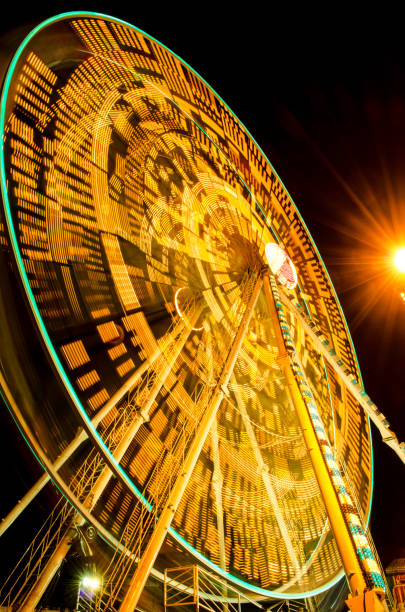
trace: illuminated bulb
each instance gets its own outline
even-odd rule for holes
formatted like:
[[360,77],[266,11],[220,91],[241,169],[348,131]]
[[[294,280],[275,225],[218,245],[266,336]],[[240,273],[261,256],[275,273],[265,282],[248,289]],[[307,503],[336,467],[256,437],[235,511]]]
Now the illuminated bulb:
[[85,576],[82,580],[82,584],[84,588],[92,591],[96,591],[100,586],[100,581],[97,577],[93,576]]
[[286,286],[290,290],[294,288],[297,284],[297,275],[294,264],[286,252],[276,243],[268,243],[265,247],[265,253],[267,261],[272,272],[281,284]]
[[396,251],[394,258],[394,263],[397,269],[401,272],[405,273],[405,247],[402,247]]

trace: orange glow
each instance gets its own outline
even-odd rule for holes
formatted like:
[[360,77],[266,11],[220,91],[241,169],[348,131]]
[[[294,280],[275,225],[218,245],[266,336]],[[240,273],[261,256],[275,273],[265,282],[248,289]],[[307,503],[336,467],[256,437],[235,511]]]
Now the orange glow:
[[395,252],[394,259],[394,264],[399,271],[405,273],[405,247],[402,247]]

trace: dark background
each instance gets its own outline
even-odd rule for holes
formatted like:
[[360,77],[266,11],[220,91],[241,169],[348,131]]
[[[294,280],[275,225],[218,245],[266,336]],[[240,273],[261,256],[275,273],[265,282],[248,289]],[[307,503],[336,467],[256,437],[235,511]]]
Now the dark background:
[[[164,43],[195,69],[219,94],[246,126],[267,155],[298,207],[321,253],[341,301],[354,342],[367,391],[391,423],[400,440],[405,439],[405,303],[398,294],[405,289],[405,276],[393,271],[391,260],[394,247],[405,245],[405,48],[401,17],[386,3],[373,13],[370,5],[345,6],[340,3],[317,9],[313,6],[287,4],[279,8],[250,2],[238,9],[235,3],[178,4],[132,3],[129,9],[114,3],[109,5],[89,3],[81,6],[33,4],[26,8],[8,2],[8,18],[0,24],[0,60],[3,68],[25,34],[43,19],[66,10],[94,10],[126,20]],[[372,533],[384,567],[395,557],[405,556],[405,467],[393,452],[381,442],[378,431],[373,429],[375,454],[375,487],[371,525]],[[18,438],[17,429],[3,416],[2,461],[14,483],[0,505],[3,516],[41,472]]]

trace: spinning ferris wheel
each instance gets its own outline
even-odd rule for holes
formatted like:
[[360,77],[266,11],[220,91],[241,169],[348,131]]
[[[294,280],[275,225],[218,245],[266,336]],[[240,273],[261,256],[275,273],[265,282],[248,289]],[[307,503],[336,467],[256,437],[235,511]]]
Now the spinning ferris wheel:
[[1,604],[25,611],[36,608],[75,540],[90,531],[93,548],[100,551],[103,586],[92,606],[98,609],[134,610],[150,574],[160,577],[167,564],[200,563],[217,575],[259,597],[300,598],[323,592],[347,574],[354,603],[363,592],[382,598],[386,587],[366,536],[372,490],[372,464],[368,416],[376,423],[384,438],[404,461],[404,451],[384,418],[365,393],[349,333],[332,284],[305,225],[278,176],[251,136],[222,100],[188,65],[150,36],[119,20],[99,15],[72,13],[45,21],[25,39],[11,63],[3,89],[1,123],[3,146],[1,170],[3,204],[2,251],[11,267],[10,282],[13,317],[24,325],[24,343],[8,320],[3,325],[1,386],[9,408],[44,470],[44,475],[1,524],[4,532],[50,479],[58,487],[62,498],[43,539],[31,549],[43,551],[20,578],[7,582]]

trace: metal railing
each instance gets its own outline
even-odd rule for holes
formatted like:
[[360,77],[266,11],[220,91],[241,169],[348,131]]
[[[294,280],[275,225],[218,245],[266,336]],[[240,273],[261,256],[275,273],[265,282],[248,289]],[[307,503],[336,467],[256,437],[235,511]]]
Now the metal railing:
[[200,566],[193,565],[165,569],[164,576],[164,608],[165,612],[170,608],[177,609],[182,606],[192,606],[196,611],[205,610],[213,612],[241,612],[241,604],[249,603],[260,609],[265,609],[262,605],[215,575]]

